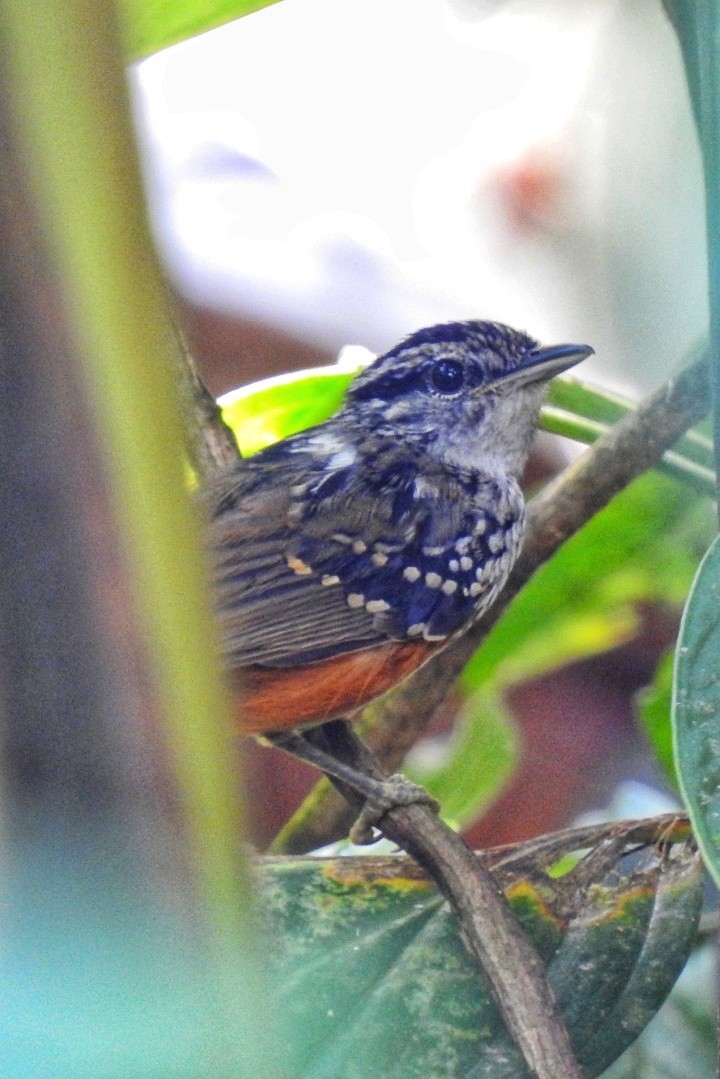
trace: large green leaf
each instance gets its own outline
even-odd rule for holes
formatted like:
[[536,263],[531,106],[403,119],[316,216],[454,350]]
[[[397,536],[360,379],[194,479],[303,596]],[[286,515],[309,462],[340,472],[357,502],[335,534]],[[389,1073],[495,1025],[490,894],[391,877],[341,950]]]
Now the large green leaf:
[[268,6],[278,0],[120,0],[119,9],[124,26],[127,52],[129,60],[137,60],[163,48],[217,27],[223,24]]
[[[297,1036],[299,1074],[310,1079],[423,1076],[484,1079],[522,1079],[526,1074],[476,968],[460,943],[454,918],[428,881],[404,857],[271,860],[264,868],[267,912],[281,956],[278,960],[284,1005]],[[701,873],[684,829],[666,818],[653,831],[661,847],[647,846],[638,863],[639,832],[614,825],[619,850],[599,867],[598,850],[607,849],[608,825],[579,838],[545,840],[489,855],[501,884],[546,963],[577,1054],[588,1076],[597,1075],[630,1044],[664,1000],[689,954],[696,928],[701,892]],[[548,876],[548,865],[579,846],[595,850],[557,881]],[[632,856],[626,860],[618,852],[624,848]]]
[[711,546],[698,571],[683,618],[677,652],[673,706],[673,720],[677,770],[682,791],[702,850],[711,873],[720,882],[720,537]]

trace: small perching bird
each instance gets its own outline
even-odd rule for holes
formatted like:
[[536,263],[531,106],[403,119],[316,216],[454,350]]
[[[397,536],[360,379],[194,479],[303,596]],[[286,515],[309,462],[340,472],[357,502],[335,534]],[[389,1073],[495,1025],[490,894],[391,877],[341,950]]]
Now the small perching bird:
[[342,410],[321,425],[274,444],[221,475],[206,495],[210,514],[209,538],[225,658],[242,697],[237,721],[241,732],[272,735],[351,716],[407,676],[487,610],[503,587],[522,545],[525,506],[518,482],[532,442],[547,381],[593,353],[588,346],[564,345],[545,348],[525,334],[498,323],[468,320],[422,329],[376,360],[351,383]]

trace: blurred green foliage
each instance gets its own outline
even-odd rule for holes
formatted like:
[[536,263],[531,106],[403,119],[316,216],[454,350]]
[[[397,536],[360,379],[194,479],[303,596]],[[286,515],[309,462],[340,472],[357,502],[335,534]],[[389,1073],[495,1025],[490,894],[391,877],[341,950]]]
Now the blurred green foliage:
[[649,740],[655,755],[661,766],[667,780],[673,788],[677,789],[678,782],[674,759],[671,716],[672,693],[674,673],[674,649],[668,652],[659,663],[652,683],[637,696],[636,709],[641,726]]

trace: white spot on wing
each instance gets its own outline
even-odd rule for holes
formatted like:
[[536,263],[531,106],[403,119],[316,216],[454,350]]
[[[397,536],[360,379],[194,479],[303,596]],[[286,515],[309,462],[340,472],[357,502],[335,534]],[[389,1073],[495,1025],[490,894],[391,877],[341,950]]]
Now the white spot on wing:
[[489,536],[487,542],[489,550],[493,553],[499,552],[505,546],[505,533],[501,529]]
[[346,468],[352,465],[356,459],[356,452],[351,446],[347,446],[332,455],[328,462],[328,468],[332,470],[338,470]]

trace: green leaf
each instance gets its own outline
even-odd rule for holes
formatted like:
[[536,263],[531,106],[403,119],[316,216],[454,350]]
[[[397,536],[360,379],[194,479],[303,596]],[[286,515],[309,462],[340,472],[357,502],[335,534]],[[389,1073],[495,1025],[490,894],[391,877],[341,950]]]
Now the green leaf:
[[711,379],[715,452],[716,459],[720,460],[720,128],[718,118],[720,114],[720,8],[711,0],[665,0],[666,9],[670,15],[679,40],[699,138],[703,165],[706,214],[708,285],[710,312]]
[[677,770],[682,792],[707,864],[716,881],[720,881],[720,602],[720,536],[713,544],[702,562],[692,587],[682,622],[677,653],[673,702],[673,724]]
[[636,699],[636,712],[641,725],[667,778],[674,787],[679,786],[674,761],[671,716],[671,707],[674,661],[674,654],[671,650],[661,660],[656,671],[653,683],[639,694]]
[[251,455],[268,445],[326,420],[339,409],[352,377],[361,369],[361,365],[348,368],[337,364],[278,376],[233,391],[219,400],[224,420],[233,430],[243,455]]
[[603,1073],[602,1079],[688,1079],[690,1066],[692,1070],[692,1079],[716,1079],[716,1018],[717,946],[710,942],[695,952],[667,1001],[637,1041],[610,1069]]
[[488,686],[484,691],[471,694],[465,698],[441,764],[429,768],[421,764],[422,758],[411,755],[404,769],[407,774],[425,787],[440,802],[444,819],[461,828],[474,819],[499,795],[514,772],[518,754],[518,739],[514,722],[499,695]]
[[217,27],[223,24],[268,6],[278,0],[120,0],[120,13],[124,26],[128,59],[137,60],[163,48]]
[[[265,864],[265,901],[273,937],[278,943],[278,962],[284,1009],[296,1036],[299,1074],[308,1079],[432,1076],[517,1079],[525,1075],[478,971],[461,944],[454,917],[434,890],[405,857],[277,860]],[[669,858],[660,848],[647,847],[638,865],[612,860],[589,887],[580,866],[555,882],[547,874],[547,861],[531,856],[532,845],[493,856],[506,862],[501,885],[545,961],[576,1050],[588,1076],[594,1076],[630,1044],[664,1000],[689,954],[696,928],[701,894],[701,870],[690,845],[682,842]],[[553,860],[578,844],[554,849]],[[628,853],[638,847],[627,839]]]

